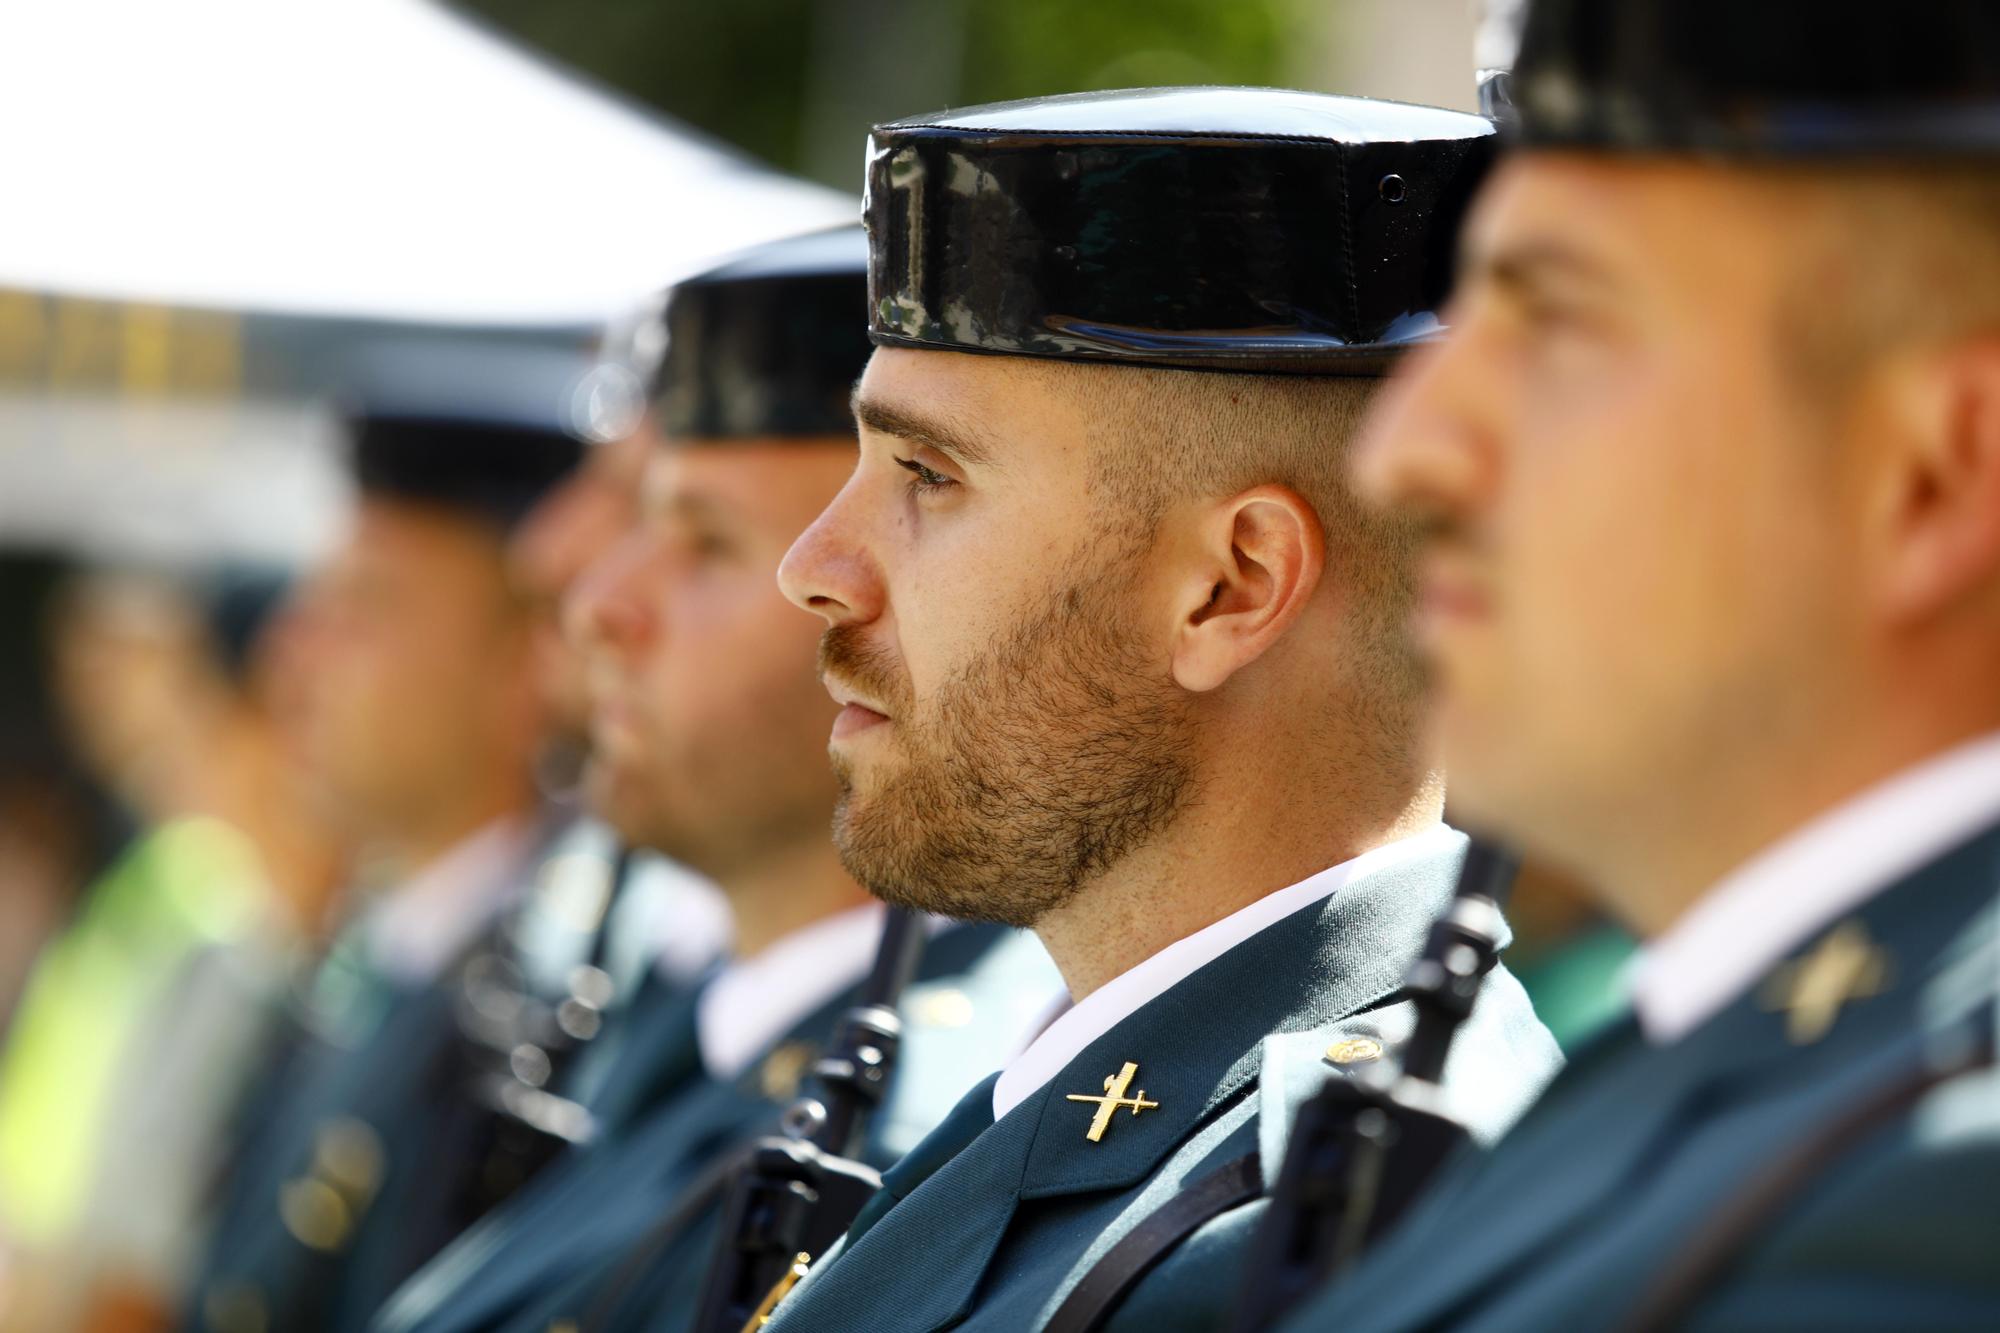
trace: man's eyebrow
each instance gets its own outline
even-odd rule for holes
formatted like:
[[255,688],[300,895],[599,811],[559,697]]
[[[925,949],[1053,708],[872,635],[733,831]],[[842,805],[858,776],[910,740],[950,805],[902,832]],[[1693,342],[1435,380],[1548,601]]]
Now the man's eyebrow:
[[1556,286],[1610,291],[1619,286],[1613,274],[1590,256],[1559,241],[1543,239],[1526,241],[1468,253],[1462,261],[1462,274],[1516,295]]
[[864,428],[931,448],[965,465],[991,465],[994,456],[992,449],[972,431],[953,425],[930,420],[900,408],[862,396],[857,388],[852,398],[852,408],[857,422]]
[[709,497],[679,489],[661,494],[659,487],[648,487],[644,496],[644,507],[655,519],[671,519],[677,522],[699,525],[725,519],[729,516],[726,508]]
[[677,491],[668,499],[667,508],[676,515],[691,520],[713,519],[727,516],[726,508],[710,497],[686,491]]

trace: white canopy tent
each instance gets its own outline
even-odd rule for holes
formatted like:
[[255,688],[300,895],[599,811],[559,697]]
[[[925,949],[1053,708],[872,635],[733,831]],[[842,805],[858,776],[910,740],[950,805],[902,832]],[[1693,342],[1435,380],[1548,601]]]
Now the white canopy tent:
[[0,0],[0,178],[7,182],[6,224],[0,226],[0,548],[57,548],[90,558],[200,564],[218,558],[308,560],[337,526],[343,494],[321,398],[361,361],[386,355],[421,375],[447,362],[479,368],[495,392],[584,377],[594,334],[665,285],[744,245],[855,219],[853,197],[785,176],[571,77],[429,0]]
[[856,217],[853,198],[776,174],[690,132],[587,87],[438,5],[416,0],[16,0],[0,7],[0,161],[9,203],[0,238],[0,287],[186,306],[454,324],[596,324],[705,261],[738,247]]

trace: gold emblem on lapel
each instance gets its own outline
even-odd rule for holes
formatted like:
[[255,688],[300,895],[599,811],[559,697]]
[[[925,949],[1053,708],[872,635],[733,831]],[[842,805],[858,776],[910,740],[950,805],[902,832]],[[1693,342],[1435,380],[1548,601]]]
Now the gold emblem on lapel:
[[811,1256],[803,1252],[796,1254],[791,1265],[753,1311],[740,1333],[756,1333],[770,1323],[778,1306],[808,1271]]
[[796,1096],[817,1053],[811,1044],[803,1041],[791,1041],[782,1044],[770,1052],[756,1073],[757,1086],[764,1096],[775,1101],[786,1102]]
[[1890,959],[1871,939],[1860,921],[1849,920],[1824,936],[1809,954],[1777,970],[1766,983],[1762,997],[1766,1008],[1787,1014],[1786,1034],[1794,1044],[1809,1045],[1824,1037],[1848,1002],[1881,994],[1889,985]]
[[1379,1059],[1383,1053],[1383,1045],[1373,1038],[1357,1037],[1338,1041],[1327,1048],[1324,1058],[1337,1065],[1345,1065],[1369,1062]]
[[1124,1063],[1119,1073],[1104,1079],[1105,1095],[1067,1094],[1067,1100],[1097,1104],[1097,1109],[1087,1134],[1088,1141],[1096,1142],[1101,1140],[1115,1112],[1119,1109],[1129,1107],[1134,1116],[1147,1109],[1158,1109],[1159,1103],[1147,1099],[1143,1088],[1129,1098],[1125,1093],[1137,1071],[1137,1064],[1129,1061]]

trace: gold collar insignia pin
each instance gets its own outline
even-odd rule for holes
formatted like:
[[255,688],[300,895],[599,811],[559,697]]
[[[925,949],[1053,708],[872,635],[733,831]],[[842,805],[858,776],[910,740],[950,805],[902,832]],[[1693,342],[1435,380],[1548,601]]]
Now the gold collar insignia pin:
[[1823,937],[1810,953],[1776,971],[1765,987],[1762,999],[1768,1009],[1785,1012],[1787,1038],[1796,1045],[1811,1045],[1826,1035],[1847,1002],[1881,994],[1889,986],[1890,957],[1872,941],[1862,923],[1850,919]]
[[1097,1109],[1087,1134],[1088,1141],[1096,1142],[1101,1140],[1115,1112],[1119,1109],[1129,1107],[1135,1118],[1142,1110],[1159,1108],[1159,1103],[1147,1099],[1143,1088],[1129,1098],[1125,1094],[1137,1072],[1137,1064],[1129,1061],[1124,1063],[1119,1073],[1104,1079],[1105,1095],[1067,1094],[1067,1101],[1097,1103]]

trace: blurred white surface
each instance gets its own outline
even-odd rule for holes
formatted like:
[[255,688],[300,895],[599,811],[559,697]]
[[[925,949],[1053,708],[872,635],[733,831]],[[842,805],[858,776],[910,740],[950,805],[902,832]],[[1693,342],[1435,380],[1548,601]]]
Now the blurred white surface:
[[316,558],[332,542],[346,511],[348,489],[333,446],[333,426],[324,412],[302,403],[231,399],[129,401],[0,393],[0,549],[56,549],[96,560],[198,568],[221,558],[294,567]]
[[8,182],[8,221],[0,241],[0,287],[196,307],[463,324],[600,324],[652,290],[732,249],[856,217],[855,199],[778,173],[583,84],[438,6],[418,0],[10,0],[0,12],[0,171]]

